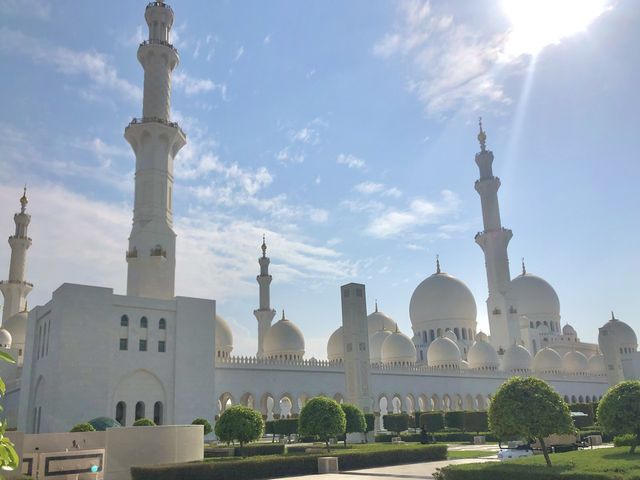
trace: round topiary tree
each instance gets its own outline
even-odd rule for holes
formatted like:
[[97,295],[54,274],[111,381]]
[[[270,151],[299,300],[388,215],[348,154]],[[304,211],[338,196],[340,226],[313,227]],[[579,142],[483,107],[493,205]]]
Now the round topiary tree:
[[629,453],[635,453],[637,444],[640,443],[640,381],[624,381],[612,387],[606,392],[599,404],[597,410],[597,416],[599,424],[604,428],[605,432],[618,435],[623,434],[631,434],[636,437],[632,439]]
[[300,415],[298,432],[304,436],[314,436],[318,437],[325,442],[328,451],[330,451],[329,442],[329,438],[343,434],[346,428],[346,417],[344,412],[338,403],[331,399],[326,397],[316,397],[309,400],[302,409]]
[[155,422],[149,419],[145,418],[140,418],[133,423],[133,426],[156,426]]
[[544,381],[536,378],[513,377],[501,385],[493,397],[489,409],[489,421],[490,429],[500,438],[511,436],[520,436],[530,439],[537,439],[541,446],[547,465],[551,468],[551,461],[543,438],[555,433],[560,434],[572,433],[574,429],[569,408],[560,395],[556,392]]
[[197,418],[192,421],[192,425],[203,425],[204,429],[204,434],[205,436],[209,434],[213,431],[210,423],[207,419],[201,418]]
[[236,405],[228,408],[221,414],[219,419],[215,425],[215,435],[222,441],[229,443],[237,440],[240,444],[241,455],[243,453],[243,447],[245,443],[251,442],[259,439],[264,434],[264,422],[260,413],[254,409],[240,405]]
[[82,423],[80,423],[73,426],[70,432],[92,432],[97,430],[90,424],[91,423],[86,422]]
[[363,411],[358,406],[351,404],[341,404],[340,406],[344,413],[346,420],[346,424],[344,441],[345,447],[347,444],[347,434],[352,433],[365,432],[367,427]]

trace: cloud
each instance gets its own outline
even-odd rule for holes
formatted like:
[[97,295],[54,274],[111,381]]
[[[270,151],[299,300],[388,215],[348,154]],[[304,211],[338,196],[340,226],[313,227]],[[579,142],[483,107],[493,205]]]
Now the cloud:
[[402,192],[398,188],[394,187],[387,188],[384,184],[366,181],[355,185],[354,190],[365,195],[378,194],[391,197],[398,198],[402,196]]
[[276,153],[275,158],[281,162],[298,163],[302,163],[306,157],[307,146],[313,147],[321,143],[320,129],[327,127],[327,123],[320,118],[315,118],[305,126],[301,128],[288,130],[288,144]]
[[51,15],[51,2],[44,0],[0,0],[0,11],[5,15],[17,15],[34,17],[40,20],[49,20]]
[[241,46],[236,50],[235,58],[234,56],[234,61],[236,62],[243,56],[244,52],[244,48],[245,47]]
[[183,71],[179,71],[173,74],[173,84],[174,86],[183,90],[187,96],[190,96],[212,91],[219,91],[223,100],[226,100],[226,96],[227,88],[226,84],[219,84],[209,79],[203,79],[192,77]]
[[338,164],[343,164],[348,166],[348,168],[366,169],[366,163],[363,159],[359,158],[354,155],[350,154],[344,154],[342,153],[338,155],[337,160],[336,160]]
[[66,75],[87,75],[93,83],[91,87],[95,90],[107,89],[115,91],[125,99],[138,101],[142,100],[142,91],[139,87],[120,77],[115,67],[110,62],[106,55],[96,52],[89,52],[72,50],[64,47],[50,45],[49,43],[26,35],[21,32],[4,27],[0,27],[0,49],[6,53],[11,54],[23,55],[31,58],[34,62],[51,64],[60,72]]
[[302,163],[305,158],[304,154],[300,152],[292,153],[290,148],[292,147],[288,146],[281,149],[276,155],[276,159],[282,162],[298,163]]

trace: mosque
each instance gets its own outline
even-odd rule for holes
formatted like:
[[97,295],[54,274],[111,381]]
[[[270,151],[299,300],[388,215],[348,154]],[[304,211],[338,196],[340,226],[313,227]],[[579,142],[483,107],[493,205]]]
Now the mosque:
[[[352,381],[363,385],[361,406],[379,417],[390,411],[486,410],[496,389],[511,375],[534,375],[548,381],[569,403],[597,401],[610,385],[625,379],[640,379],[640,355],[634,330],[613,315],[600,329],[598,345],[582,342],[572,325],[561,325],[560,300],[547,280],[523,270],[512,279],[507,248],[513,232],[502,225],[498,202],[499,178],[493,175],[493,153],[485,147],[487,138],[480,123],[480,151],[474,156],[480,175],[474,186],[481,199],[484,229],[474,237],[484,254],[489,292],[487,303],[490,333],[477,332],[475,299],[465,284],[439,266],[415,288],[408,307],[412,330],[410,336],[400,331],[397,323],[377,308],[370,314],[363,313],[360,331],[351,327],[343,298],[343,322],[327,340],[327,359],[306,358],[303,331],[283,313],[279,320],[271,304],[268,248],[264,237],[258,261],[259,303],[253,313],[257,321],[258,349],[254,357],[233,356],[233,334],[227,322],[218,314],[215,300],[174,296],[176,234],[172,227],[173,159],[187,141],[185,133],[170,117],[170,77],[180,58],[169,40],[175,12],[161,0],[149,3],[144,11],[150,37],[139,45],[137,56],[144,70],[143,117],[133,119],[123,133],[136,156],[133,222],[125,257],[128,267],[126,295],[117,294],[110,288],[65,283],[55,290],[47,303],[28,309],[26,298],[34,286],[26,280],[26,258],[32,242],[28,235],[30,220],[26,190],[20,201],[20,212],[14,216],[15,234],[9,237],[11,256],[8,280],[0,282],[4,301],[0,346],[18,361],[0,366],[8,390],[3,403],[9,426],[28,433],[68,431],[74,424],[103,415],[130,426],[137,418],[147,417],[159,424],[184,424],[199,416],[212,420],[231,404],[243,404],[260,410],[267,419],[298,414],[307,399],[321,394],[349,402]],[[364,286],[356,286],[353,294],[366,306]],[[356,368],[351,359],[359,358]]]

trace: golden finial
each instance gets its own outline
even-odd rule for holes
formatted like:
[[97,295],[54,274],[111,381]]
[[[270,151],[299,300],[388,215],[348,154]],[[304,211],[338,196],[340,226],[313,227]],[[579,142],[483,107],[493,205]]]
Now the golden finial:
[[285,316],[285,312],[283,308],[282,313],[282,319],[280,320],[286,320]]
[[482,119],[483,118],[479,117],[479,132],[477,137],[481,147],[482,152],[486,151],[486,140],[487,136],[483,129],[482,124]]
[[266,257],[266,252],[267,248],[266,243],[265,234],[263,234],[263,240],[261,248],[262,249],[263,257],[263,258]]
[[376,298],[375,303],[375,311],[377,314],[378,310],[378,302]]
[[28,199],[26,193],[27,189],[26,184],[25,184],[23,192],[23,196],[20,198],[21,208],[21,212],[24,213],[26,206],[28,203]]
[[436,255],[436,273],[439,274],[441,273],[441,269],[439,259],[439,255]]
[[615,312],[611,311],[611,320],[617,320],[615,317],[614,313]]
[[525,276],[526,274],[525,260],[523,256],[522,258],[522,275]]

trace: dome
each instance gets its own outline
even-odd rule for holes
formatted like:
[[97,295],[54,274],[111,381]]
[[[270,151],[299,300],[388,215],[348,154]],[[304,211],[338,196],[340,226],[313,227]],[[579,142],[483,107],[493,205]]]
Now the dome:
[[369,342],[370,354],[370,359],[371,363],[382,363],[382,346],[387,338],[392,335],[391,331],[385,329],[383,330],[379,330],[371,337]]
[[477,312],[475,300],[471,292],[463,282],[448,274],[440,272],[438,267],[437,273],[433,274],[420,283],[413,293],[410,302],[410,318],[414,331],[420,331],[426,328],[426,324],[443,320],[450,321],[452,325],[475,329]]
[[604,325],[600,329],[598,342],[602,345],[602,337],[605,336],[613,337],[617,346],[630,347],[637,350],[637,337],[635,331],[626,323],[615,318],[612,311],[612,318]]
[[489,370],[497,370],[499,367],[499,361],[498,356],[494,348],[486,341],[481,338],[480,335],[476,335],[476,340],[469,349],[467,356],[470,369]]
[[396,330],[397,325],[395,321],[390,317],[384,313],[378,310],[377,302],[376,301],[375,311],[367,316],[368,330],[368,335],[370,340],[373,335],[381,329],[385,329],[392,332]]
[[0,328],[0,348],[5,349],[10,349],[12,344],[12,337],[10,333],[6,329],[2,328]]
[[575,330],[571,325],[567,324],[562,328],[562,334],[565,336],[577,336],[577,332]]
[[305,346],[303,334],[300,329],[292,322],[284,317],[284,311],[282,318],[268,329],[264,339],[264,357],[271,358],[279,357],[284,359],[303,358]]
[[560,304],[558,296],[552,286],[546,281],[540,277],[528,273],[524,273],[511,281],[509,294],[517,310],[518,315],[525,315],[533,317],[540,315],[544,316],[559,317],[560,313]]
[[217,314],[216,313],[215,320],[215,339],[216,351],[223,351],[229,353],[233,350],[233,337],[232,332],[227,322],[224,318]]
[[534,372],[540,374],[548,373],[555,374],[559,373],[562,369],[562,358],[555,349],[547,347],[538,351],[533,360],[532,367]]
[[330,362],[339,362],[343,360],[344,351],[343,338],[343,326],[341,326],[335,330],[330,337],[327,344],[327,357]]
[[437,337],[429,346],[427,353],[427,363],[430,367],[453,368],[459,368],[462,359],[460,350],[457,344],[447,337]]
[[382,344],[381,353],[381,357],[382,363],[389,365],[399,365],[414,364],[416,361],[416,350],[415,346],[409,337],[397,330],[386,337]]
[[12,338],[13,344],[25,344],[28,312],[24,311],[15,314],[9,318],[3,323],[3,327],[10,333]]
[[599,353],[591,356],[588,361],[589,368],[589,372],[594,375],[606,375],[606,367],[604,355]]
[[528,350],[523,345],[512,345],[504,353],[502,361],[502,370],[509,372],[524,372],[529,370],[531,365],[531,356]]
[[446,330],[443,336],[455,342],[459,341],[458,340],[458,338],[455,333],[455,332],[451,330]]
[[489,342],[489,337],[483,332],[481,331],[476,334],[476,340],[481,340],[485,342]]
[[568,351],[564,356],[562,362],[562,368],[565,373],[574,374],[587,374],[589,371],[589,364],[587,359],[585,355],[578,351]]

